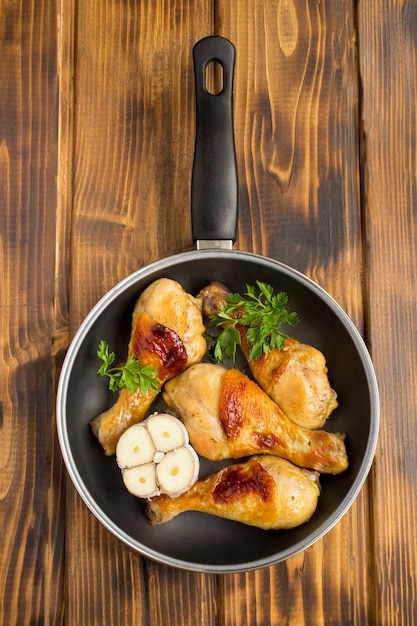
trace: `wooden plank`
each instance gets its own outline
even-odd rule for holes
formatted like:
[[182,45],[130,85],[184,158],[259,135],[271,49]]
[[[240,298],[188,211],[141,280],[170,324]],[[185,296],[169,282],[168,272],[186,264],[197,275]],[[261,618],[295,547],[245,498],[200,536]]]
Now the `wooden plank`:
[[368,333],[380,387],[382,412],[379,448],[375,461],[373,511],[375,524],[376,582],[378,590],[376,623],[397,625],[414,624],[417,613],[417,536],[415,511],[417,451],[415,443],[417,439],[417,394],[416,381],[417,293],[415,271],[417,265],[416,124],[415,94],[417,87],[417,64],[415,42],[417,15],[415,4],[392,0],[382,4],[375,2],[359,3],[360,69],[363,88],[363,152],[366,158],[363,169],[367,280],[369,307]]
[[201,626],[218,624],[218,585],[217,576],[207,574],[179,571],[169,567],[148,562],[147,573],[149,585],[149,613],[152,617],[150,623],[158,624],[169,623],[174,625]]
[[[229,0],[219,3],[217,16],[218,33],[232,39],[237,49],[235,92],[235,121],[240,190],[239,248],[250,250],[278,259],[309,275],[334,296],[362,331],[363,327],[361,226],[358,181],[358,88],[356,74],[355,16],[353,3],[310,2],[285,0],[275,3],[259,0],[250,4]],[[227,576],[223,578],[224,624],[293,624],[366,623],[372,619],[370,566],[372,562],[371,526],[365,486],[356,503],[342,521],[322,540],[302,554],[267,570],[236,576]]]
[[[191,55],[194,42],[212,31],[212,3],[195,1],[125,2],[107,0],[79,3],[63,0],[63,12],[71,14],[76,6],[76,26],[73,65],[65,74],[74,73],[74,93],[63,96],[63,101],[74,101],[73,131],[74,138],[73,182],[72,193],[71,254],[72,270],[70,320],[73,333],[96,301],[119,280],[151,260],[192,247],[190,220],[190,190],[194,135],[194,80]],[[67,586],[66,619],[71,624],[121,623],[156,624],[167,619],[173,624],[216,624],[216,577],[173,570],[139,557],[108,533],[85,508],[69,483],[67,509]]]
[[54,280],[56,233],[57,115],[56,2],[37,1],[0,3],[0,72],[2,83],[0,94],[0,180],[1,200],[0,223],[0,270],[2,278],[0,292],[1,332],[0,375],[0,436],[1,440],[0,503],[1,550],[0,583],[0,620],[1,624],[61,623],[63,610],[63,553],[62,464],[56,441],[53,415],[55,359],[54,348]]

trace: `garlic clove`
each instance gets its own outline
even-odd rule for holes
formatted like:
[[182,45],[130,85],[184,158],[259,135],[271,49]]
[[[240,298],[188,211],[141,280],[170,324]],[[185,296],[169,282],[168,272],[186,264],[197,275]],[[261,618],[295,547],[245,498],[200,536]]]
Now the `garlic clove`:
[[156,480],[155,464],[153,462],[129,468],[123,470],[122,474],[124,483],[129,492],[138,497],[147,497],[149,498],[160,494]]
[[117,464],[122,468],[127,468],[148,463],[152,461],[156,450],[151,437],[146,427],[141,424],[137,424],[132,426],[124,432],[117,443],[116,452]]
[[156,467],[157,482],[162,493],[168,494],[172,497],[176,497],[190,488],[198,478],[199,468],[199,460],[197,455],[191,446],[187,445],[175,449],[165,454],[165,456]]
[[180,447],[188,443],[188,434],[182,422],[170,415],[164,414],[153,414],[146,420],[146,424],[156,449],[164,453]]

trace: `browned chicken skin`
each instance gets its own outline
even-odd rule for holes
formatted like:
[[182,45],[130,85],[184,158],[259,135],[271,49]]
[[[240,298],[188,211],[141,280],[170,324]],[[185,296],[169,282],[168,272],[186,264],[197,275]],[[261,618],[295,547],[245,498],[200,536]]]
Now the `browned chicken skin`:
[[[206,343],[204,336],[205,329],[202,322],[201,301],[187,294],[177,282],[164,278],[153,282],[141,295],[136,303],[132,318],[132,330],[128,350],[129,355],[134,354],[143,366],[150,364],[156,370],[158,379],[161,385],[190,365],[200,361],[206,350]],[[92,430],[99,440],[106,454],[110,455],[114,453],[118,439],[129,426],[142,420],[158,393],[150,390],[143,395],[139,387],[133,395],[128,389],[124,388],[111,408],[98,416],[90,423]]]
[[246,462],[225,467],[218,472],[196,482],[189,490],[178,497],[158,496],[149,501],[147,505],[147,515],[151,524],[156,525],[170,520],[177,515],[188,510],[200,511],[267,530],[289,529],[308,521],[316,509],[320,491],[317,472],[301,469],[278,457],[264,455],[252,457]]
[[[251,347],[247,339],[247,327],[238,324],[237,328],[241,337],[241,348],[247,360],[253,376],[259,384],[280,407],[289,419],[303,427],[313,429],[322,427],[331,413],[337,406],[336,394],[329,384],[326,362],[322,353],[314,347],[299,342],[292,338],[287,339],[283,349],[273,349],[267,354],[253,360],[248,359]],[[228,288],[217,282],[213,282],[203,289],[200,294],[203,300],[203,314],[208,317],[217,313],[226,305],[227,297],[231,292]]]
[[329,433],[323,430],[311,430],[300,427],[289,420],[275,402],[254,382],[241,372],[235,369],[228,370],[218,365],[201,363],[194,365],[165,384],[163,395],[169,407],[175,411],[183,421],[188,431],[191,444],[199,454],[211,460],[238,458],[255,454],[271,454],[281,456],[301,467],[310,468],[324,473],[337,474],[344,471],[349,466],[342,434]]
[[253,360],[248,359],[250,348],[246,338],[246,332],[242,329],[241,334],[242,341],[241,346],[247,359],[252,374],[259,384],[293,422],[303,427],[313,429],[322,427],[332,412],[337,406],[336,394],[329,384],[325,359],[322,353],[313,347],[299,342],[291,337],[287,339],[282,350],[274,349],[258,358]]

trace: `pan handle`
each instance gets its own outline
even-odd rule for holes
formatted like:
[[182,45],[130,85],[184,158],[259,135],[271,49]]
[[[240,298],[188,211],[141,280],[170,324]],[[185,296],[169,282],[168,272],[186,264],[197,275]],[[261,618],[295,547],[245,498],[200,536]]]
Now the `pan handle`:
[[[218,36],[209,36],[197,42],[193,49],[196,95],[196,132],[191,195],[192,225],[193,239],[198,242],[213,243],[213,247],[223,247],[221,242],[228,239],[230,243],[236,239],[237,219],[237,171],[233,124],[233,82],[235,55],[235,48],[229,40]],[[206,82],[206,67],[211,62],[218,62],[222,68],[222,90],[217,94],[209,93]]]

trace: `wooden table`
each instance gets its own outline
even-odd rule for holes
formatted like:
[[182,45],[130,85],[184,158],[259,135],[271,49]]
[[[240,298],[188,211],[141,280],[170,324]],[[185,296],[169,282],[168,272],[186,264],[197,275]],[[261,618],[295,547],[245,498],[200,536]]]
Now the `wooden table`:
[[[417,89],[417,10],[412,1],[190,0],[0,0],[0,194],[1,341],[0,486],[1,536],[0,614],[3,624],[100,624],[303,625],[415,624],[417,612],[416,498],[417,434],[417,291],[415,273],[417,257],[417,173],[415,96]],[[68,478],[57,441],[54,409],[58,373],[71,338],[90,308],[118,280],[153,260],[193,248],[189,212],[194,133],[194,80],[191,55],[194,42],[211,33],[231,38],[237,49],[235,88],[235,128],[240,188],[240,211],[237,247],[281,260],[313,278],[339,301],[360,330],[370,350],[379,382],[382,412],[379,444],[371,473],[356,502],[336,527],[310,549],[277,566],[245,574],[209,575],[175,570],[142,558],[115,539],[87,510]]]

